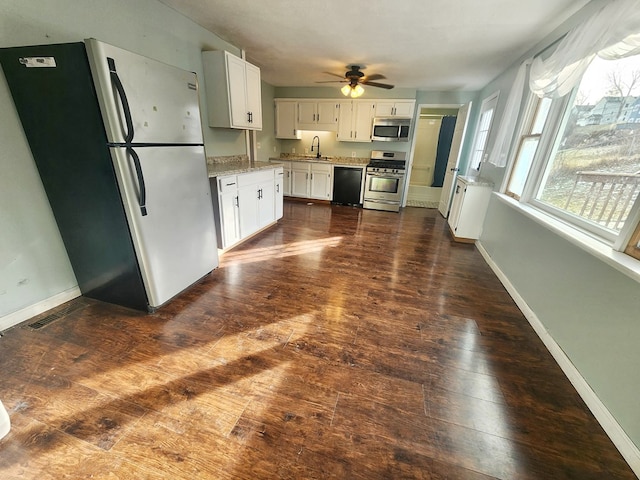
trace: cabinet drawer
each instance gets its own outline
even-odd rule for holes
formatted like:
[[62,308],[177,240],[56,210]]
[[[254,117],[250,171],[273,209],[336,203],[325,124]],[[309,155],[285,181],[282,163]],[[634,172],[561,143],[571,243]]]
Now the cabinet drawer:
[[238,175],[238,187],[240,188],[246,186],[264,182],[273,181],[274,174],[272,169],[268,169],[260,171]]
[[238,187],[237,182],[237,178],[234,174],[229,176],[219,177],[218,180],[218,192],[223,194],[231,192],[237,190]]

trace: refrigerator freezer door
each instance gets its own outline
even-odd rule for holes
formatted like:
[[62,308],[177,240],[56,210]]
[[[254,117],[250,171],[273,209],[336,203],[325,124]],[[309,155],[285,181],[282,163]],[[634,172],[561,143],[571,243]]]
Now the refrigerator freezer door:
[[217,246],[211,195],[204,158],[204,146],[182,146],[178,147],[136,147],[135,152],[139,158],[146,197],[146,215],[142,215],[140,205],[141,185],[130,150],[118,147],[110,147],[121,192],[150,306],[155,309],[218,266]]
[[[94,39],[86,39],[86,44],[89,61],[108,139],[110,143],[202,144],[203,140],[200,115],[197,78],[195,74],[98,41]],[[133,137],[127,140],[128,131],[133,127]],[[128,126],[127,116],[131,118]]]

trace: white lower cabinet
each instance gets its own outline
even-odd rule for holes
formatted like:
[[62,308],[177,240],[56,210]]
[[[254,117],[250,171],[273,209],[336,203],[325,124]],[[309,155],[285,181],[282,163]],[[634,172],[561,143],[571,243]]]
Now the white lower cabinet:
[[285,193],[284,186],[286,182],[285,172],[283,167],[274,169],[274,177],[275,193],[274,197],[275,203],[275,219],[277,220],[283,217],[283,197]]
[[281,186],[282,192],[284,196],[291,196],[291,185],[292,181],[291,174],[291,162],[277,162],[282,164],[282,170],[283,168],[282,177],[282,181]]
[[240,233],[242,238],[249,236],[275,220],[274,174],[272,169],[244,174],[238,176],[238,187],[240,218]]
[[291,173],[291,196],[305,198],[309,198],[310,194],[309,178],[310,174],[310,164],[305,162],[292,162]]
[[328,200],[332,200],[332,186],[333,188],[332,176],[333,168],[331,164],[312,162],[291,162],[291,191],[290,196],[304,198]]
[[480,237],[486,212],[492,191],[493,184],[490,182],[478,177],[465,177],[461,176],[457,178],[455,188],[452,205],[448,219],[448,223],[455,241],[472,242]]
[[226,245],[231,245],[237,243],[240,239],[239,208],[239,200],[237,188],[237,179],[235,175],[234,176],[222,177],[217,180],[222,186],[219,191],[219,207],[220,225],[218,229],[219,243]]
[[312,163],[310,170],[310,198],[316,199],[331,200],[332,198],[332,166],[330,165]]
[[[212,195],[214,202],[214,211],[217,227],[218,244],[219,248],[227,249],[275,221],[283,216],[276,217],[276,212],[282,212],[282,195],[276,195],[276,178],[275,171],[282,171],[282,168],[263,170],[235,175],[216,177],[211,179]],[[281,185],[277,189],[282,190]]]

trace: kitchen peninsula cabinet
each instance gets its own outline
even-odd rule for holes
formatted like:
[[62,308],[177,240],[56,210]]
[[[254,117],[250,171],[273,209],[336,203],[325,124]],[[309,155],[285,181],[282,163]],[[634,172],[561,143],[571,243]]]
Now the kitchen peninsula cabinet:
[[376,110],[375,115],[379,117],[412,117],[415,109],[415,100],[390,100],[386,101],[376,101]]
[[260,72],[259,68],[226,51],[202,51],[209,123],[210,127],[216,127],[255,130],[262,130],[261,91]]
[[338,126],[337,109],[337,102],[334,100],[298,100],[297,129],[305,130],[336,131]]
[[481,233],[492,190],[493,184],[479,177],[472,177],[458,176],[456,182],[452,204],[448,220],[448,224],[455,241],[467,243],[472,243],[479,238]]
[[250,171],[225,175],[210,174],[210,179],[217,232],[218,248],[227,249],[248,238],[281,218],[283,209],[282,204],[283,200],[282,187],[279,182],[282,177],[277,173],[283,171],[282,167],[264,163],[269,166],[254,171]]
[[273,170],[259,171],[261,172],[248,173],[238,176],[238,190],[240,218],[240,237],[244,238],[249,236],[275,220],[275,186]]

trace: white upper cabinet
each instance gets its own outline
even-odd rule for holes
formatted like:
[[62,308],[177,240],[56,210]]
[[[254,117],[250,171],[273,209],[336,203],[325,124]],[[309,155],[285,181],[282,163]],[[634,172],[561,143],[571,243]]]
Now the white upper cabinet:
[[415,100],[385,100],[376,102],[376,109],[375,116],[383,117],[385,116],[408,117],[412,117],[415,109]]
[[297,101],[275,99],[275,120],[276,138],[285,139],[301,139],[301,132],[296,127]]
[[253,65],[225,51],[202,51],[209,122],[209,126],[214,127],[261,130],[262,126],[260,69]]
[[298,105],[297,128],[301,130],[309,130],[336,131],[338,123],[338,103],[334,100],[310,100],[306,101],[297,101]]
[[375,101],[365,101],[353,100],[339,103],[339,117],[337,139],[340,141],[365,142],[371,142],[372,123],[375,112]]

